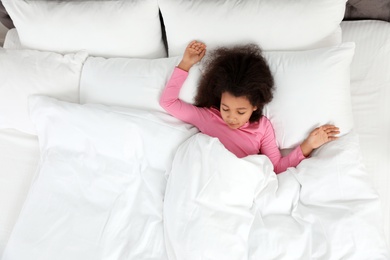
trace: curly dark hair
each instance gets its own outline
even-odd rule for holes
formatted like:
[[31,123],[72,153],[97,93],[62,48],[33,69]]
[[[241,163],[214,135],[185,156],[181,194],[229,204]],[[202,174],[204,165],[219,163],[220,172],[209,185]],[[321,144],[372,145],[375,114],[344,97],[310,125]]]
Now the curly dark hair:
[[254,44],[246,44],[248,45],[236,46],[231,48],[221,47],[213,51],[209,54],[204,62],[204,74],[200,81],[197,94],[195,98],[195,105],[199,107],[214,107],[220,109],[220,105],[222,93],[227,92],[236,97],[246,97],[253,106],[257,106],[257,110],[253,112],[249,120],[252,123],[257,121],[261,118],[264,105],[270,102],[273,97],[274,82],[273,77],[267,62],[263,56],[260,47]]

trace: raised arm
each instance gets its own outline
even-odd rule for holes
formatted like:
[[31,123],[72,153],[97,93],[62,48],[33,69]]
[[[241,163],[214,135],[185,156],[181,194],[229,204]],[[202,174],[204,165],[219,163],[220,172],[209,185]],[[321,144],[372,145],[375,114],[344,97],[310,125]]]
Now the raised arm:
[[165,88],[160,98],[160,103],[161,107],[173,116],[185,122],[195,125],[201,132],[207,125],[205,122],[210,118],[210,115],[205,108],[200,108],[185,102],[179,99],[179,94],[182,86],[188,75],[188,70],[195,64],[202,59],[205,53],[205,46],[204,44],[193,41],[187,47],[182,60],[174,71]]

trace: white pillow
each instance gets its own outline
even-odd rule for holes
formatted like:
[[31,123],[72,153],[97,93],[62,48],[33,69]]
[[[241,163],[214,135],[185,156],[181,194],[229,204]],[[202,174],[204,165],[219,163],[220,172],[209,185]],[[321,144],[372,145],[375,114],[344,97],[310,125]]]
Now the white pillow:
[[80,52],[73,54],[68,54],[64,55],[50,52],[44,52],[33,50],[9,50],[0,48],[0,129],[7,128],[13,128],[31,134],[37,134],[28,114],[27,97],[32,94],[42,94],[58,98],[66,101],[75,102],[79,102],[79,83],[82,65],[87,56],[87,52]]
[[152,60],[142,59],[110,58],[111,59],[88,57],[84,65],[80,82],[80,103],[96,103],[112,105],[165,112],[159,104],[159,99],[167,81],[180,60],[179,58],[165,58]]
[[57,260],[114,259],[137,259],[166,260],[162,216],[163,201],[166,184],[166,172],[170,169],[175,151],[182,142],[197,132],[196,128],[182,122],[164,113],[108,107],[101,105],[82,105],[69,103],[42,96],[31,96],[30,101],[31,117],[37,128],[41,154],[41,163],[38,176],[31,189],[4,252],[3,259]]
[[[350,91],[350,65],[354,52],[354,43],[344,43],[338,46],[304,51],[264,52],[275,79],[276,88],[273,101],[265,107],[264,113],[272,122],[276,135],[277,141],[281,149],[292,148],[301,143],[308,134],[316,127],[326,123],[332,123],[340,127],[341,135],[347,133],[352,129],[353,125]],[[162,91],[180,57],[167,58],[155,60],[123,59],[116,58],[106,59],[89,57],[84,66],[80,86],[81,91],[80,98],[82,103],[99,103],[111,105],[117,105],[164,112],[158,102]],[[189,103],[193,103],[203,68],[201,64],[196,64],[190,71],[180,93],[180,98]]]
[[354,53],[355,43],[344,43],[339,46],[299,52],[266,52],[265,54],[274,77],[276,90],[275,90],[273,99],[264,109],[264,114],[271,122],[274,128],[278,144],[281,149],[293,148],[298,145],[307,137],[311,130],[321,125],[329,123],[334,124],[340,128],[341,135],[348,133],[353,127],[353,120],[350,87],[350,66]]
[[64,53],[85,50],[95,56],[114,56],[135,57],[154,58],[165,57],[166,53],[162,38],[162,34],[157,0],[121,0],[111,1],[107,0],[99,1],[46,1],[24,0],[4,0],[3,2],[17,29],[22,45],[27,48],[54,51]]
[[[342,0],[284,0],[280,1],[268,0],[253,0],[249,1],[231,0],[158,0],[165,26],[169,51],[169,56],[181,55],[189,42],[195,39],[205,42],[210,50],[219,45],[231,45],[241,43],[257,43],[265,50],[299,50],[313,48],[324,47],[324,41],[332,40],[330,35],[337,33],[340,23],[343,19],[346,1]],[[336,44],[340,43],[342,39],[338,38]]]

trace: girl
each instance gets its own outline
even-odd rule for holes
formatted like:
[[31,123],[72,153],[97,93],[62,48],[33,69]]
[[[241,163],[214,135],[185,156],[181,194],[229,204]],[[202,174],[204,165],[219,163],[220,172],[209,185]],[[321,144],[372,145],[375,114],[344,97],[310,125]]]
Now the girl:
[[254,154],[264,154],[269,158],[274,166],[274,172],[279,173],[284,171],[289,167],[295,167],[315,149],[328,142],[337,139],[335,135],[339,134],[339,129],[332,125],[324,125],[312,131],[302,144],[298,146],[286,156],[282,157],[276,143],[274,131],[270,122],[262,113],[263,106],[272,100],[273,94],[273,78],[267,63],[263,57],[260,48],[255,45],[248,45],[231,48],[220,48],[214,51],[205,67],[206,72],[201,80],[195,100],[195,106],[184,102],[178,98],[180,90],[188,74],[189,69],[203,58],[206,52],[206,45],[197,41],[192,41],[187,47],[181,61],[174,71],[164,90],[160,99],[160,105],[169,113],[180,120],[194,125],[203,133],[213,137],[217,137],[226,148],[240,158]]

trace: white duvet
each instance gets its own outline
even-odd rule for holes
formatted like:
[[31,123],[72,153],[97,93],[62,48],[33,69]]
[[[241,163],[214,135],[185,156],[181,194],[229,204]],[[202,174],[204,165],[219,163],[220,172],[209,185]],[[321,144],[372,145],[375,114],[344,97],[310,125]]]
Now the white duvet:
[[226,150],[218,140],[198,133],[185,142],[177,151],[167,185],[164,206],[164,218],[165,238],[169,259],[304,259],[389,259],[389,255],[385,244],[381,224],[378,196],[370,186],[360,156],[357,136],[351,133],[336,141],[325,145],[313,154],[311,158],[304,160],[296,169],[292,168],[276,177],[272,170],[272,164],[265,156],[257,155],[239,159]]
[[94,105],[73,104],[42,96],[32,96],[30,100],[30,114],[37,130],[41,154],[39,172],[30,190],[6,247],[2,260],[154,260],[176,259],[183,260],[200,259],[233,260],[250,259],[390,259],[384,240],[378,196],[369,184],[369,179],[361,162],[357,135],[351,133],[318,149],[311,158],[302,161],[298,167],[276,176],[268,158],[259,154],[239,159],[225,149],[217,139],[198,133],[196,129],[162,113]]

